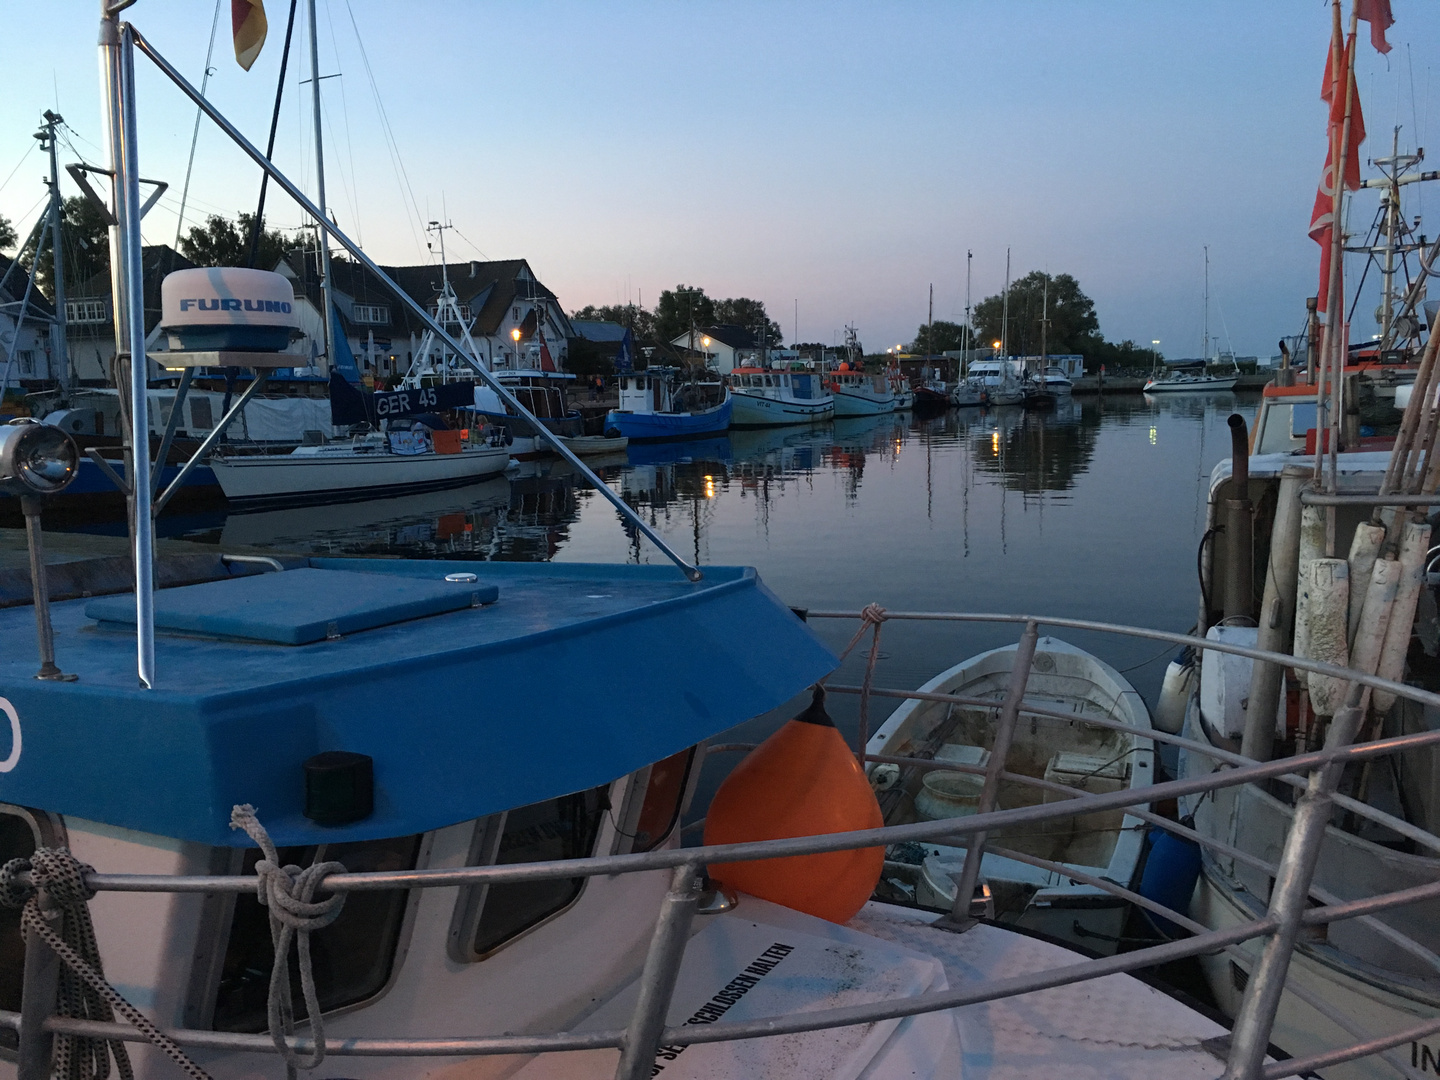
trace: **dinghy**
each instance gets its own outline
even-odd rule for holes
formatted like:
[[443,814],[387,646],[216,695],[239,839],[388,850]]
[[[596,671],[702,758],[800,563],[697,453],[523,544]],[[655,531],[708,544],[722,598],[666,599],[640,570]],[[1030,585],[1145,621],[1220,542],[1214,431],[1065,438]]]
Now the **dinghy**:
[[[1043,637],[1038,642],[1014,739],[1004,769],[1091,794],[1144,786],[1153,783],[1154,759],[1150,717],[1143,700],[1123,676],[1092,655],[1055,637]],[[909,699],[896,710],[868,742],[869,754],[932,759],[955,767],[931,770],[877,763],[869,771],[888,825],[975,814],[1017,646],[1012,645],[976,655],[929,680],[918,692],[973,698],[975,705]],[[1141,822],[1117,810],[991,834],[979,877],[989,887],[998,918],[1100,951],[1112,951],[1125,922],[1126,905],[1097,888],[1073,883],[1064,875],[1005,856],[997,848],[1068,865],[1127,887],[1135,876],[1142,846]],[[955,884],[965,859],[964,846],[901,844],[890,848],[878,896],[949,910],[955,902]],[[1067,797],[1043,786],[1001,781],[997,808],[1011,809]],[[1086,723],[1090,718],[1123,722],[1124,731]]]

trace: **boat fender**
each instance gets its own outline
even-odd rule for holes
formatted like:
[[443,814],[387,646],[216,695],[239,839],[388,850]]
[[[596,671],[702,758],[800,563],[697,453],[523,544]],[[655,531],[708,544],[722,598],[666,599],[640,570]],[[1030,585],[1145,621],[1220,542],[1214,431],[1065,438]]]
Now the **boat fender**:
[[604,429],[603,434],[605,438],[614,439],[621,438],[623,434],[619,428],[612,426]]
[[[1348,558],[1349,578],[1353,583],[1370,583],[1373,568],[1386,536],[1386,530],[1384,526],[1363,522],[1356,527]],[[1351,600],[1348,623],[1348,635],[1351,642],[1355,642],[1366,593],[1357,589]]]
[[[1309,581],[1302,581],[1302,588],[1308,595],[1307,611],[1309,628],[1306,651],[1301,655],[1305,658],[1344,667],[1349,665],[1349,648],[1347,638],[1347,618],[1350,595],[1349,567],[1346,559],[1318,558],[1311,561]],[[1309,677],[1309,689],[1312,706],[1317,715],[1330,716],[1343,704],[1348,685],[1347,681],[1312,673]]]
[[[1390,621],[1387,628],[1377,670],[1378,676],[1399,682],[1404,676],[1405,663],[1415,622],[1416,612],[1424,582],[1426,557],[1431,531],[1430,524],[1410,522],[1404,526],[1399,549],[1400,579]],[[1377,689],[1372,696],[1376,711],[1387,712],[1394,703],[1394,695]]]
[[1156,728],[1168,734],[1178,734],[1183,727],[1187,704],[1193,686],[1196,668],[1193,648],[1186,646],[1180,650],[1167,666],[1153,719]]
[[[1178,913],[1188,915],[1191,901],[1201,871],[1201,852],[1199,843],[1153,826],[1149,833],[1149,846],[1138,890],[1141,896]],[[1173,937],[1185,936],[1185,931],[1173,922],[1147,910],[1146,915],[1161,933]],[[1193,817],[1186,817],[1180,823],[1193,829]]]
[[[884,819],[871,785],[825,709],[823,687],[816,686],[811,704],[746,756],[721,785],[710,804],[703,839],[706,846],[880,828]],[[880,878],[884,856],[883,846],[776,859],[712,864],[709,874],[724,886],[836,923],[848,922],[869,899]]]

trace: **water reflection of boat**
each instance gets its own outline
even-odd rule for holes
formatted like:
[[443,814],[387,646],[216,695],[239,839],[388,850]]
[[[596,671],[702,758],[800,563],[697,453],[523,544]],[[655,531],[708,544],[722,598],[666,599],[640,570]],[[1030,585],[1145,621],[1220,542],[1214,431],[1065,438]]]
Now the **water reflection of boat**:
[[735,456],[730,438],[723,436],[716,438],[663,442],[632,443],[627,449],[627,459],[630,465],[640,466],[702,461],[728,462]]
[[463,514],[485,508],[506,507],[510,497],[510,482],[502,477],[463,487],[388,498],[318,506],[302,506],[227,515],[219,539],[222,547],[283,546],[292,549],[312,549],[364,543],[360,534],[402,529],[420,522],[436,523],[436,532],[445,531],[440,522],[448,515]]
[[832,440],[834,444],[851,448],[857,447],[874,448],[887,441],[891,433],[904,422],[897,423],[897,418],[892,413],[864,417],[838,418],[834,421],[832,431]]

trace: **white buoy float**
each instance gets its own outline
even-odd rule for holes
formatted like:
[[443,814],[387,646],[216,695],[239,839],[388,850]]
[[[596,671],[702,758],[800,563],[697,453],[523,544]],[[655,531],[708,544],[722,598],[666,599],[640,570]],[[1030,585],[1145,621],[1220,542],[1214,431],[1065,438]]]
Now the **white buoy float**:
[[[1348,562],[1343,559],[1318,558],[1310,561],[1310,577],[1301,579],[1301,594],[1308,594],[1306,617],[1305,651],[1296,653],[1306,659],[1343,666],[1348,664],[1347,622],[1350,588]],[[1343,704],[1346,681],[1311,673],[1308,680],[1311,703],[1316,714],[1330,716]]]
[[[1425,577],[1424,567],[1431,531],[1429,524],[1412,522],[1404,525],[1399,548],[1400,579],[1376,674],[1391,681],[1399,681],[1403,676],[1417,605]],[[1373,696],[1374,707],[1381,712],[1388,711],[1394,702],[1394,694],[1377,690]]]
[[1358,583],[1370,583],[1372,570],[1386,537],[1386,529],[1381,525],[1363,522],[1356,526],[1348,558],[1349,579],[1358,585],[1352,593],[1348,622],[1348,634],[1351,641],[1355,640],[1359,625],[1363,606],[1367,593],[1362,591]]

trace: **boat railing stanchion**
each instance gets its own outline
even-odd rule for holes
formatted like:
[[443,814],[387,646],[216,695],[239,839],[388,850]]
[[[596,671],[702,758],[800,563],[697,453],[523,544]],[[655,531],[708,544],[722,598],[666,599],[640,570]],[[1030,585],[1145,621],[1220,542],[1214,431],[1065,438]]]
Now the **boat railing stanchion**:
[[[58,996],[61,963],[59,957],[37,932],[25,935],[24,973],[18,1035],[17,1080],[49,1080],[51,1073],[53,1035],[45,1029],[45,1023],[55,1012]],[[52,919],[56,916],[45,890],[39,890],[38,903],[43,918]]]
[[[1001,705],[982,790],[977,808],[977,814],[988,814],[994,810],[998,801],[998,789],[1019,715],[1038,641],[1038,624],[1034,619],[1027,621],[1019,640],[1005,696]],[[987,833],[979,831],[970,835],[966,842],[966,857],[958,879],[955,899],[949,914],[935,924],[958,932],[968,929],[976,923],[972,912],[972,903],[980,873]]]
[[[1307,790],[1297,803],[1293,819],[1279,863],[1269,905],[1269,914],[1278,924],[1255,965],[1232,1030],[1231,1048],[1223,1080],[1259,1080],[1300,926],[1306,910],[1311,883],[1333,807],[1333,798],[1343,771],[1343,763],[1333,761],[1316,767],[1310,774]],[[1352,743],[1364,718],[1364,685],[1358,681],[1350,683],[1345,703],[1332,720],[1326,742],[1326,750],[1338,749]]]
[[656,1054],[677,979],[691,925],[701,893],[701,875],[697,864],[685,863],[674,869],[669,890],[664,898],[640,979],[638,996],[632,1017],[626,1029],[615,1080],[647,1080],[654,1074]]

